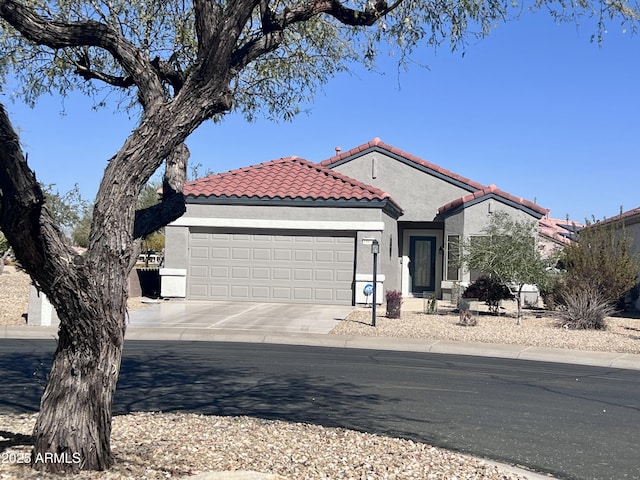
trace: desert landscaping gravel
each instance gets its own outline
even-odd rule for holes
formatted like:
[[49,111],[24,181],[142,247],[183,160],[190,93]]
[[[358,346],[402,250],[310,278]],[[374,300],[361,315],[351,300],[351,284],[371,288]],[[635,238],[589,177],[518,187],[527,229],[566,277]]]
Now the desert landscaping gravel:
[[[244,417],[225,417],[153,412],[140,412],[114,417],[112,438],[115,466],[107,472],[86,472],[72,478],[91,479],[162,479],[187,477],[201,472],[246,470],[276,474],[290,480],[335,479],[374,480],[383,479],[502,480],[527,478],[482,461],[422,443],[341,429]],[[626,318],[608,318],[606,331],[588,332],[569,331],[553,326],[554,316],[538,311],[526,311],[522,325],[516,325],[512,305],[506,307],[506,314],[499,317],[480,315],[478,327],[457,326],[458,318],[446,302],[441,302],[438,313],[427,315],[421,311],[421,301],[405,305],[401,319],[387,319],[381,306],[376,328],[370,327],[371,309],[357,309],[331,332],[336,334],[435,339],[529,345],[589,350],[640,353],[640,333],[638,320]],[[0,415],[0,479],[21,478],[29,479],[58,477],[35,472],[16,460],[29,458],[29,438],[35,419],[35,414]],[[10,267],[0,277],[0,325],[24,325],[29,281],[25,274]],[[131,299],[130,308],[144,308],[140,299]]]

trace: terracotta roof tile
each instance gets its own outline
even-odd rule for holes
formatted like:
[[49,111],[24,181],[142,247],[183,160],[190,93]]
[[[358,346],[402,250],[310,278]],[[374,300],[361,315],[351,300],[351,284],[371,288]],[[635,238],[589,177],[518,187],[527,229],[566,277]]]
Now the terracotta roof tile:
[[539,233],[542,235],[552,239],[559,243],[566,244],[572,243],[576,236],[576,233],[584,226],[580,223],[552,218],[547,215],[539,220]]
[[316,200],[329,199],[390,201],[399,211],[403,210],[390,197],[387,193],[312,162],[296,157],[287,157],[202,178],[185,183],[184,194],[188,196],[207,197],[276,199],[305,199]]
[[335,164],[349,157],[370,149],[377,148],[382,149],[394,154],[402,157],[409,161],[457,181],[467,185],[473,189],[480,189],[485,188],[482,184],[478,183],[439,166],[419,158],[402,150],[382,142],[380,138],[377,137],[372,140],[364,144],[344,152],[338,150],[336,155],[319,163],[321,165],[330,168]]
[[481,188],[481,189],[449,202],[438,209],[438,212],[441,214],[463,205],[473,200],[479,199],[486,196],[493,195],[499,197],[527,208],[542,215],[547,215],[548,210],[528,200],[514,196],[497,188],[495,185],[491,184],[490,186]]

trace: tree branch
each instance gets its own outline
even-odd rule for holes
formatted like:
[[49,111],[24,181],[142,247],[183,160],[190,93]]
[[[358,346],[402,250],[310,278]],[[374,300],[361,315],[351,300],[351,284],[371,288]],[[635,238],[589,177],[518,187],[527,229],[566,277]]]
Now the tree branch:
[[186,145],[182,143],[175,148],[172,153],[166,160],[165,174],[163,180],[163,188],[162,200],[159,204],[140,210],[136,211],[134,230],[134,238],[142,238],[156,231],[160,228],[177,219],[186,211],[183,189],[186,178],[186,172],[187,162],[190,154]]
[[[4,106],[0,103],[0,227],[5,235],[22,265],[41,286],[54,286],[61,280],[70,280],[70,266],[76,254],[68,245],[64,235],[45,206],[45,198],[33,172],[29,168],[20,147],[18,137],[11,124]],[[51,291],[44,291],[49,296],[53,295]]]
[[150,63],[133,44],[128,41],[120,34],[105,24],[92,20],[73,22],[65,22],[46,19],[40,15],[33,9],[20,3],[16,0],[1,0],[0,5],[0,16],[15,28],[30,41],[56,49],[83,46],[92,46],[102,48],[110,52],[132,79],[139,90],[139,97],[144,109],[164,100],[163,88],[161,83]]
[[378,0],[373,7],[368,7],[363,10],[356,10],[345,7],[339,0],[317,0],[303,4],[291,9],[285,9],[277,15],[271,11],[266,0],[260,0],[261,31],[263,35],[241,46],[234,54],[232,61],[232,65],[236,70],[241,69],[259,57],[278,48],[283,40],[282,32],[290,25],[307,21],[312,18],[321,14],[327,14],[345,25],[352,26],[371,26],[380,18],[398,7],[405,0],[396,0],[390,7],[385,0]]

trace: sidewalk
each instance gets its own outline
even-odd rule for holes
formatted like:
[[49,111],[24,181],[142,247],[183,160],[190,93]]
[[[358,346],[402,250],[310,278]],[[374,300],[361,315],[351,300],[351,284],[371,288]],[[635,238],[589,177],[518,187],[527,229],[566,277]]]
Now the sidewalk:
[[[616,368],[640,370],[640,355],[615,353],[597,352],[513,345],[459,342],[438,340],[334,335],[329,334],[270,332],[245,330],[192,328],[186,327],[168,328],[128,327],[126,335],[126,340],[201,341],[263,343],[342,348],[350,348],[403,351],[478,356],[552,362]],[[45,339],[54,339],[57,335],[57,327],[46,327],[24,326],[18,327],[6,326],[0,329],[0,338]]]

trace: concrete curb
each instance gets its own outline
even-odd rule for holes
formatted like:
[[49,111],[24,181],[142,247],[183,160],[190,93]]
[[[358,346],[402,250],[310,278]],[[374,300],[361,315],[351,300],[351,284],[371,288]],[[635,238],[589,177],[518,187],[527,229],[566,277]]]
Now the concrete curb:
[[[542,347],[481,343],[471,343],[439,340],[357,336],[305,333],[259,332],[248,330],[208,329],[178,327],[174,328],[161,328],[129,327],[126,334],[126,340],[203,341],[261,343],[342,348],[350,348],[462,355],[516,359],[625,369],[640,370],[640,355],[636,354],[597,352]],[[0,338],[53,339],[57,338],[57,327],[19,326],[4,326],[0,332]]]

